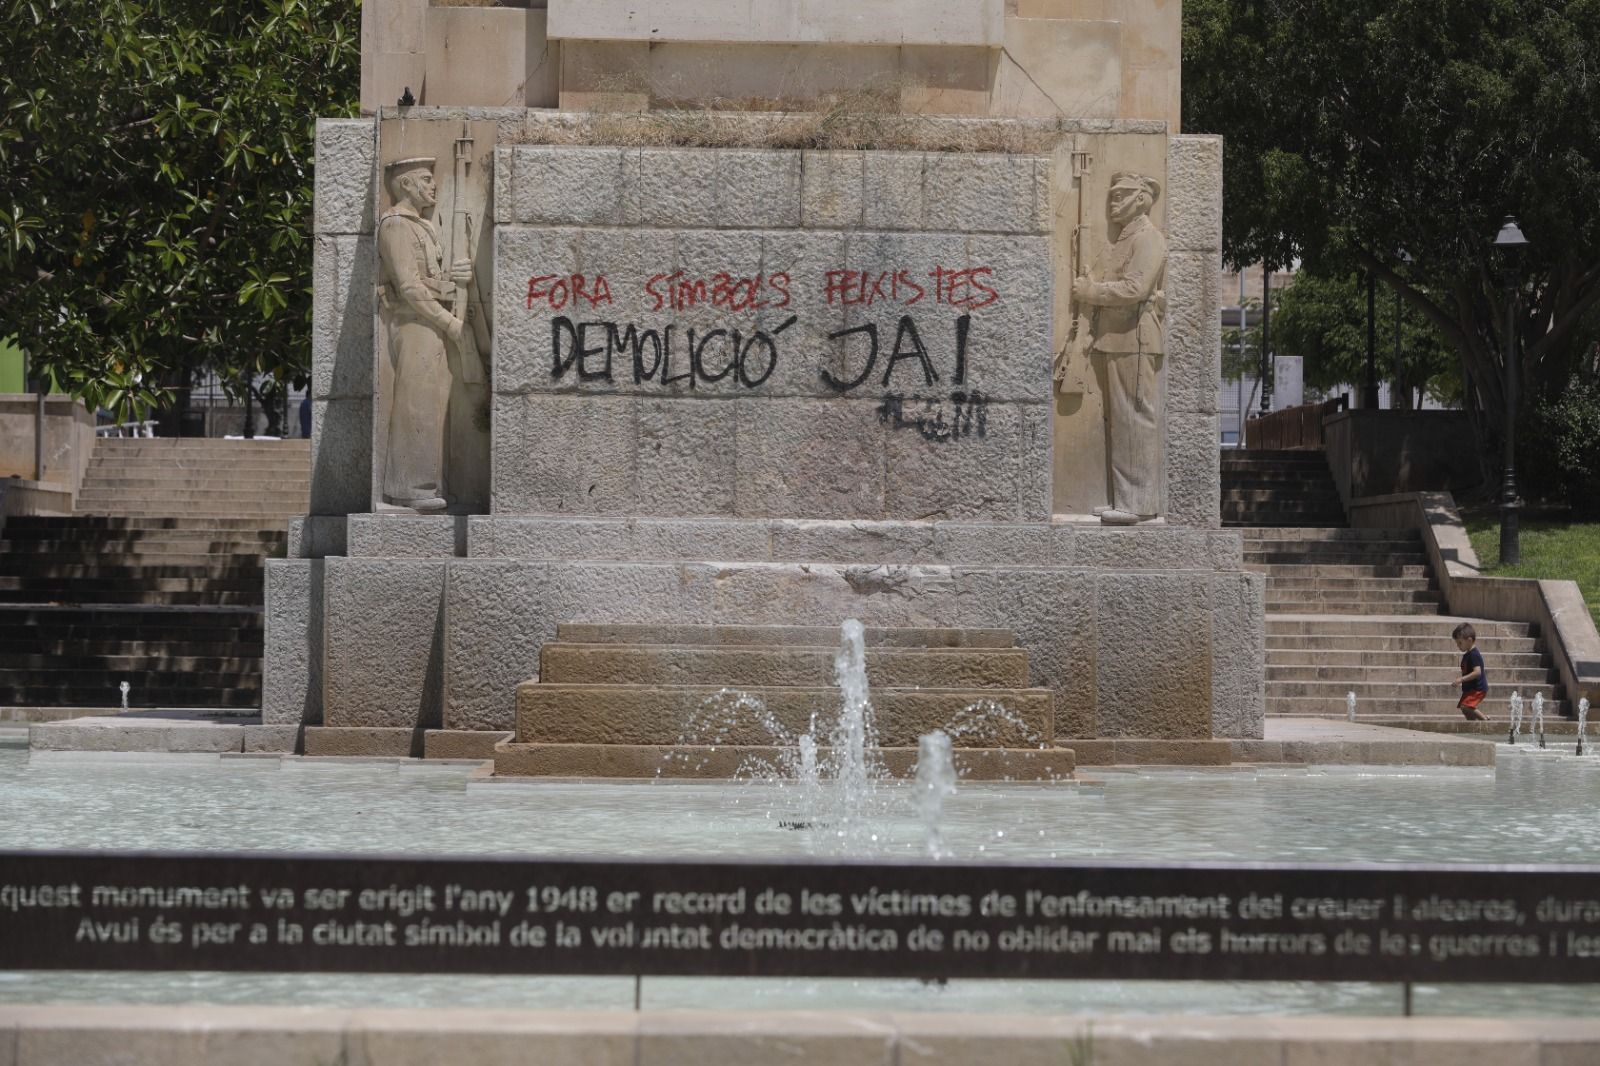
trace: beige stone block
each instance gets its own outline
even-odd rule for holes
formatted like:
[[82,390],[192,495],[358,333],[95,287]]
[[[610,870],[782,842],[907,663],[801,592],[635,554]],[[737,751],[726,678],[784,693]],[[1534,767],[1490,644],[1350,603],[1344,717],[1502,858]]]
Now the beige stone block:
[[990,113],[999,116],[1029,118],[1115,119],[1121,115],[1123,86],[1121,26],[1118,22],[1072,21],[1015,18],[1006,20],[1004,52],[995,75]]
[[1000,57],[995,49],[974,47],[963,48],[907,46],[899,49],[901,87],[900,91],[901,109],[907,114],[930,115],[983,116],[989,114],[993,80]]
[[261,725],[259,726],[245,726],[242,751],[246,754],[262,753],[267,754],[293,754],[299,750],[302,740],[302,727],[295,725]]
[[405,513],[385,513],[366,515],[351,515],[348,521],[348,555],[352,557],[397,558],[443,558],[465,555],[466,517],[449,515],[424,515]]
[[363,54],[421,52],[426,49],[428,2],[424,0],[389,0],[389,2],[362,6],[361,34]]
[[324,722],[337,727],[437,728],[441,724],[443,597],[446,566],[444,561],[349,559],[325,560]]
[[470,1063],[474,1066],[526,1066],[532,1059],[540,1066],[634,1066],[636,1015],[625,1011],[504,1012],[429,1009],[424,1015],[413,1012],[360,1012],[353,1021],[352,1042],[359,1041],[364,1057],[357,1060],[363,1066],[437,1066],[442,1063]]
[[313,246],[313,306],[311,395],[316,399],[370,398],[372,394],[377,251],[372,236],[318,235]]
[[556,635],[557,615],[552,611],[549,568],[533,562],[476,561],[449,566],[446,590],[445,619],[444,726],[450,730],[513,730],[515,725],[515,693],[517,684],[539,677],[539,648]]
[[313,400],[310,507],[318,515],[341,515],[369,511],[372,505],[373,400],[369,398]]
[[321,560],[303,559],[267,560],[265,572],[265,624],[262,699],[262,721],[266,726],[320,724],[322,717],[323,673],[323,564]]
[[[891,519],[1016,521],[1022,517],[1021,497],[1023,478],[1021,404],[983,404],[973,411],[973,405],[939,397],[923,399],[908,396],[899,413],[888,417],[884,475],[884,514]],[[948,430],[934,429],[943,424]]]
[[926,194],[925,157],[923,153],[875,151],[864,154],[864,220],[867,228],[892,230],[921,229],[924,223]]
[[528,10],[528,30],[525,49],[526,63],[523,94],[525,106],[529,108],[556,108],[560,101],[560,43],[550,39],[547,34],[547,10]]
[[1123,6],[1116,0],[1016,0],[1016,17],[1027,19],[1064,19],[1097,21],[1116,20]]
[[[637,417],[635,400],[617,396],[529,395],[495,395],[493,419],[492,512],[499,514],[559,514],[582,515],[627,514],[636,512]],[[529,447],[528,441],[548,441],[549,447]]]
[[655,0],[631,6],[598,5],[587,0],[550,0],[550,37],[602,41],[845,44],[853,45],[904,44],[997,46],[1002,38],[1005,0]]
[[1220,434],[1217,415],[1193,414],[1169,411],[1167,422],[1167,521],[1171,524],[1214,528],[1220,525]]
[[736,403],[726,401],[662,400],[645,399],[639,402],[636,463],[637,499],[642,513],[653,515],[732,515],[735,510],[737,450],[728,444],[736,439]]
[[1220,253],[1222,228],[1223,152],[1222,138],[1211,136],[1186,135],[1173,137],[1169,142],[1167,200],[1168,236],[1170,249],[1174,252],[1185,251]]
[[511,148],[511,189],[512,217],[515,222],[554,225],[620,225],[624,220],[624,198],[637,178],[638,154],[621,148],[576,146],[524,145]]
[[424,730],[395,727],[322,727],[312,726],[306,728],[304,736],[304,755],[311,757],[418,758],[424,755]]
[[1209,414],[1216,413],[1220,383],[1221,332],[1217,283],[1219,264],[1216,256],[1210,253],[1178,252],[1169,256],[1164,290],[1167,296],[1166,341],[1167,406],[1169,411]]
[[949,152],[929,152],[924,158],[925,225],[959,232],[1044,233],[1048,227],[1049,160],[1029,155],[973,154]]
[[1178,570],[1187,569],[1208,570],[1212,568],[1211,541],[1205,532],[1150,525],[1117,528],[1091,524],[1077,530],[1070,566],[1118,570]]
[[892,1066],[895,1062],[895,1030],[887,1021],[868,1015],[837,1015],[797,1012],[742,1014],[685,1011],[640,1016],[637,1066],[761,1066],[793,1063],[799,1055],[805,1062],[828,1066]]
[[1177,72],[1163,67],[1124,67],[1122,77],[1123,82],[1119,116],[1129,119],[1159,120],[1166,123],[1169,131],[1176,132],[1180,129],[1181,114]]
[[521,106],[524,101],[524,89],[529,64],[528,51],[534,27],[527,8],[465,7],[429,6],[426,11],[425,74],[429,106]]
[[319,234],[369,234],[373,232],[376,201],[376,124],[370,119],[322,119],[317,119],[314,169],[315,231]]
[[514,731],[456,730],[426,730],[424,738],[424,757],[428,759],[468,760],[472,759],[493,760],[495,745],[514,739]]
[[878,402],[870,400],[763,400],[742,398],[736,402],[739,461],[736,465],[736,513],[743,517],[884,518],[886,430],[877,413]]
[[1219,573],[1212,577],[1212,730],[1216,737],[1259,739],[1263,733],[1265,718],[1265,576],[1259,573]]
[[1178,571],[1139,573],[1099,573],[1095,580],[1096,637],[1099,651],[1096,675],[1099,736],[1122,738],[1196,739],[1211,738],[1212,672],[1210,654],[1212,631],[1209,575]]
[[418,104],[426,104],[426,53],[420,48],[414,51],[376,52],[363,54],[361,106],[364,114],[376,114],[380,108],[394,108],[408,87]]
[[865,157],[863,153],[852,151],[809,151],[802,154],[802,225],[811,228],[835,228],[856,229],[862,225],[864,217],[864,179]]

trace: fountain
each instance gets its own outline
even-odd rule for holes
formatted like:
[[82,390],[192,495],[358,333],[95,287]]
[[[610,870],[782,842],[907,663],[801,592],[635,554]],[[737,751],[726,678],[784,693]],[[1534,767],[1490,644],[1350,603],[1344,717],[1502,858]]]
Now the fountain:
[[1353,690],[1347,693],[1346,701],[1347,713],[1347,720],[1351,722],[1356,722],[1357,695]]
[[1586,752],[1584,743],[1587,717],[1590,704],[1588,698],[1581,698],[1578,705],[1577,734],[1576,754],[1581,756]]
[[1543,725],[1544,709],[1544,697],[1542,692],[1536,692],[1534,699],[1534,709],[1533,728],[1538,740],[1538,744],[1541,749],[1546,747],[1546,743]]
[[129,698],[131,688],[130,682],[122,681],[119,686],[121,697],[121,710],[126,711],[130,709]]
[[1523,700],[1520,695],[1520,691],[1514,690],[1509,699],[1510,717],[1510,724],[1508,736],[1508,742],[1514,745],[1520,733],[1523,716]]
[[953,855],[944,839],[943,828],[945,801],[955,795],[957,775],[953,760],[950,736],[937,730],[920,738],[915,784],[915,801],[924,829],[927,852],[931,859],[946,859]]

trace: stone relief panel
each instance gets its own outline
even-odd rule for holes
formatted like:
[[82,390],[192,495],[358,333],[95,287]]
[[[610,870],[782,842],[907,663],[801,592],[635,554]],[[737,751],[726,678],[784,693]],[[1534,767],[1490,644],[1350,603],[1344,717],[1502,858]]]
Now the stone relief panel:
[[1165,510],[1165,375],[1166,157],[1165,136],[1081,136],[1057,152],[1054,187],[1055,361],[1053,404],[1053,509],[1056,514],[1114,525],[1131,525],[1161,517]]
[[374,509],[438,513],[482,513],[488,510],[490,353],[492,332],[492,211],[491,180],[496,131],[493,121],[456,122],[391,119],[379,123],[379,153],[382,176],[379,193],[376,359],[377,409],[374,421]]

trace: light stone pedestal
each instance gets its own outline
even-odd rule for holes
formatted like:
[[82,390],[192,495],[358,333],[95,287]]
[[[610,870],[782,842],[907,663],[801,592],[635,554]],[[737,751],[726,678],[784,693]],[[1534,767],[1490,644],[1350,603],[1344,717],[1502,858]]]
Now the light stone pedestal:
[[[1048,135],[1097,153],[1095,186],[1074,180],[1057,153],[821,152],[525,143],[563,117],[506,110],[408,110],[403,144],[382,144],[376,119],[319,124],[313,510],[292,532],[291,558],[269,563],[265,722],[306,725],[308,753],[483,753],[516,724],[516,686],[538,676],[540,650],[562,624],[839,625],[1010,629],[1028,656],[1028,683],[1054,698],[1056,740],[1159,741],[1155,760],[1217,761],[1213,739],[1260,739],[1264,712],[1263,576],[1243,569],[1239,535],[1219,529],[1216,273],[1220,251],[1220,141],[1057,122]],[[419,138],[418,123],[472,124],[493,208],[485,304],[493,325],[487,515],[375,514],[374,422],[384,419],[371,240],[379,166]],[[1102,432],[1056,403],[1051,364],[1070,304],[1056,298],[1074,268],[1062,219],[1096,211],[1122,159],[1158,184],[1165,237],[1163,511],[1158,521],[1120,530],[1051,513],[1061,495],[1062,441]],[[1072,466],[1072,499],[1093,502],[1103,474]]]

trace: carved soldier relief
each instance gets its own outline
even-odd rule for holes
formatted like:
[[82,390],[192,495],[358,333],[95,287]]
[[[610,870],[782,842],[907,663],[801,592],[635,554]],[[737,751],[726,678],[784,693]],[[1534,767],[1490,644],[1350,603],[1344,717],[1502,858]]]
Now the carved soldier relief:
[[[1098,179],[1092,155],[1079,151],[1072,157],[1073,195],[1057,199],[1058,244],[1066,254],[1058,254],[1058,353],[1056,363],[1055,512],[1094,518],[1107,525],[1132,525],[1158,518],[1164,510],[1165,460],[1164,343],[1167,242],[1157,223],[1162,191],[1161,180],[1143,171],[1122,168]],[[1071,213],[1070,232],[1061,238],[1063,199]]]
[[449,181],[440,182],[438,156],[407,154],[384,165],[385,205],[377,228],[380,398],[375,427],[379,509],[404,509],[422,513],[480,513],[487,510],[487,372],[488,330],[477,258],[476,221],[484,216],[485,191],[481,179],[474,188],[475,137],[469,124],[448,148]]

